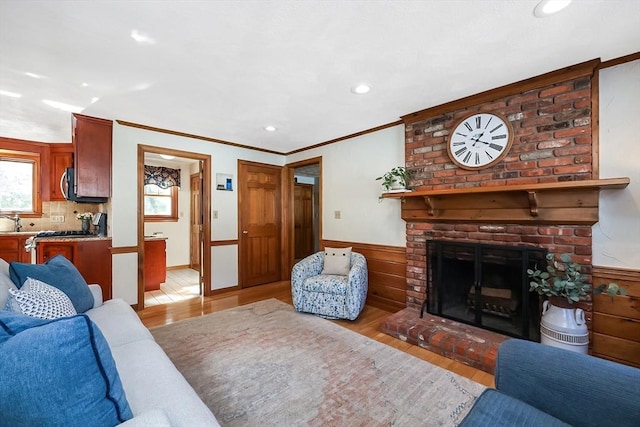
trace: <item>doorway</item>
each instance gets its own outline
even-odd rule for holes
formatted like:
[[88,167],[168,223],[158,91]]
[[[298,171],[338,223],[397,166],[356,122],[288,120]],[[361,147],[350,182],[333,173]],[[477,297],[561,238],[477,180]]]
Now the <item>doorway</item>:
[[291,266],[297,261],[320,250],[321,228],[321,218],[322,158],[318,157],[287,165],[288,177],[288,184],[292,187],[289,204],[292,208],[292,218],[289,230],[291,236],[289,240],[291,259]]
[[314,205],[313,201],[314,197],[314,185],[311,183],[301,183],[296,180],[294,187],[294,255],[296,261],[314,253]]
[[[159,159],[160,155],[171,156],[178,162],[193,166],[186,175],[186,179],[190,186],[189,197],[182,205],[178,204],[179,220],[186,220],[189,231],[176,234],[188,236],[183,245],[190,253],[184,264],[167,269],[165,262],[166,282],[175,282],[174,278],[185,277],[194,277],[197,282],[198,295],[211,295],[211,251],[205,249],[211,246],[210,218],[211,166],[211,156],[202,154],[151,146],[138,145],[138,222],[137,231],[138,243],[137,247],[138,259],[138,307],[141,311],[145,306],[145,285],[148,280],[150,263],[156,262],[155,255],[150,251],[149,238],[145,239],[149,232],[150,228],[145,229],[144,205],[145,201],[144,186],[144,163],[149,159],[155,158]],[[197,188],[192,187],[194,180],[190,177],[194,174],[199,175],[199,182],[195,181]],[[156,232],[155,238],[166,237],[162,232]],[[187,209],[191,210],[187,216],[183,214]],[[192,266],[198,267],[190,272],[182,270],[191,270]],[[197,260],[197,264],[193,264],[194,256]],[[161,230],[163,226],[157,225],[157,229]],[[175,285],[171,285],[170,289],[175,289]],[[197,254],[192,254],[195,249]],[[153,224],[163,224],[159,222]]]

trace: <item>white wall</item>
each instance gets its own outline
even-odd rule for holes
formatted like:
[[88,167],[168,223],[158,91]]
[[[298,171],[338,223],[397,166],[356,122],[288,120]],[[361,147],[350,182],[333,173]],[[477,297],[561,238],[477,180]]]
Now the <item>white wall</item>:
[[[324,239],[397,246],[406,246],[406,234],[405,223],[401,218],[400,201],[387,199],[380,202],[378,198],[381,192],[381,184],[375,178],[382,175],[393,167],[405,164],[404,153],[404,126],[401,125],[287,156],[287,164],[311,158],[322,156],[322,238]],[[341,219],[335,219],[334,215],[335,211],[340,211]]]
[[630,177],[630,185],[624,190],[611,190],[601,191],[600,200],[599,222],[593,226],[593,265],[603,266],[640,269],[640,60],[600,70],[600,135],[600,178]]
[[[124,126],[114,123],[113,136],[113,155],[112,200],[110,220],[113,246],[117,248],[137,245],[137,155],[138,144],[212,155],[212,168],[210,172],[212,179],[212,210],[218,210],[218,219],[212,219],[211,240],[230,240],[237,239],[237,159],[280,165],[284,165],[284,156],[273,154],[195,139]],[[137,261],[129,254],[113,256],[113,296],[122,298],[131,304],[137,303]],[[232,245],[222,249],[212,248],[212,289],[237,285],[237,245]],[[234,191],[215,191],[215,173],[227,173],[233,175],[234,183]],[[136,263],[133,267],[131,261]]]
[[[288,156],[281,156],[219,144],[122,126],[114,126],[113,161],[114,168],[111,226],[114,247],[136,245],[136,211],[136,173],[138,144],[170,148],[212,155],[212,210],[218,210],[218,219],[212,219],[212,240],[237,239],[237,159],[280,165],[321,156],[323,160],[322,217],[323,239],[397,246],[406,246],[405,222],[401,219],[400,200],[377,200],[381,190],[380,182],[374,179],[395,166],[404,165],[404,126],[400,125]],[[640,269],[640,103],[640,61],[601,70],[600,78],[600,178],[629,176],[632,182],[627,189],[602,191],[600,204],[600,222],[593,227],[593,265]],[[212,247],[212,288],[217,289],[237,285],[238,261],[237,245]],[[132,303],[136,302],[136,277],[135,258],[125,254],[113,256],[114,270],[113,294]],[[215,173],[233,174],[234,191],[215,191]],[[340,211],[341,219],[334,218],[334,211]]]

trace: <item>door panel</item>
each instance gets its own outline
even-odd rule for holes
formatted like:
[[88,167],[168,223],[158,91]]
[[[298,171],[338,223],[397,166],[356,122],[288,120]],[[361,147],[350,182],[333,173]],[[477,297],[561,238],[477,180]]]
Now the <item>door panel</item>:
[[300,259],[306,257],[314,252],[313,217],[313,185],[296,183],[294,187],[294,227],[295,249],[295,258]]
[[200,236],[201,222],[201,191],[202,181],[199,173],[191,175],[190,180],[191,197],[190,216],[190,268],[197,270],[200,270],[200,244],[201,240]]
[[281,241],[281,167],[240,161],[239,166],[239,197],[240,257],[241,287],[258,285],[280,280],[281,276]]

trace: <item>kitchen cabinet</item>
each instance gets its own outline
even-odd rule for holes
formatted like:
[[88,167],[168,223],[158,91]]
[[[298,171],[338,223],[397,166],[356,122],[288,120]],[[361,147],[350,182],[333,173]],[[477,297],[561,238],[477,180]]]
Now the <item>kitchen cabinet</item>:
[[113,125],[112,121],[77,114],[73,114],[72,136],[75,152],[74,160],[75,188],[77,197],[111,197],[111,191],[112,131]]
[[144,244],[144,279],[145,291],[156,290],[160,290],[160,284],[166,282],[166,239],[162,238],[154,238],[152,239],[145,239]]
[[20,262],[29,263],[31,258],[30,252],[25,252],[25,243],[28,238],[33,236],[35,234],[9,234],[7,235],[0,235],[0,257],[7,262]]
[[37,263],[43,263],[55,256],[59,254],[63,255],[73,263],[88,284],[98,284],[102,287],[103,300],[111,299],[112,291],[112,282],[111,239],[97,238],[51,238],[42,240],[38,239],[36,250],[36,255]]
[[49,174],[50,190],[49,201],[62,201],[66,200],[61,190],[60,185],[61,178],[66,172],[66,168],[73,166],[73,159],[74,145],[66,143],[68,144],[51,144]]
[[37,251],[37,263],[43,263],[56,256],[57,255],[62,255],[66,258],[74,263],[76,249],[76,245],[72,244],[68,242],[43,242],[38,244]]

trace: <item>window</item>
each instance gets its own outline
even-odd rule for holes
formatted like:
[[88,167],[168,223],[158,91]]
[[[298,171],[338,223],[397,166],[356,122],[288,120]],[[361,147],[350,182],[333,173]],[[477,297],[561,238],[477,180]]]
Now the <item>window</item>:
[[39,188],[40,166],[40,155],[36,153],[24,152],[5,150],[0,150],[0,213],[5,214],[11,214],[16,213],[27,216],[36,216],[41,214],[42,208]]
[[153,222],[168,221],[178,221],[178,193],[180,185],[180,169],[175,169],[159,166],[144,165],[144,213],[145,221]]
[[170,221],[178,221],[178,187],[174,186],[164,189],[154,184],[148,184],[144,186],[144,213],[145,221],[153,222]]

